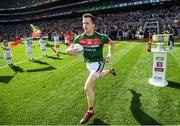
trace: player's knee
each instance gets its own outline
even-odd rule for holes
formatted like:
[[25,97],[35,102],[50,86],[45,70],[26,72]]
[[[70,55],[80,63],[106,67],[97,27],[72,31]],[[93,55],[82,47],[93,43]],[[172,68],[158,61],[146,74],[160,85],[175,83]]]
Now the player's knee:
[[84,91],[87,92],[88,92],[88,90],[87,86],[84,86]]
[[87,82],[86,85],[84,87],[84,91],[86,92],[90,92],[92,90],[92,86],[90,86]]
[[84,86],[84,91],[87,92],[91,89],[90,88],[89,86]]

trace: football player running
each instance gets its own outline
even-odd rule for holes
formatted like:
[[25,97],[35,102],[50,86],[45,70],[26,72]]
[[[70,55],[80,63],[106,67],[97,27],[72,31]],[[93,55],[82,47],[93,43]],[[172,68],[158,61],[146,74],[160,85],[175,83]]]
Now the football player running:
[[[116,74],[113,68],[112,68],[108,70],[103,70],[105,63],[106,61],[106,63],[110,62],[111,54],[112,56],[112,51],[114,47],[114,44],[110,38],[103,34],[101,34],[97,32],[95,32],[95,19],[93,15],[88,13],[86,14],[84,14],[82,18],[83,20],[83,25],[84,33],[75,37],[74,41],[73,39],[73,44],[81,44],[84,48],[84,53],[83,55],[86,63],[87,69],[88,69],[90,73],[86,81],[84,88],[85,91],[87,96],[88,108],[85,114],[81,120],[80,119],[80,124],[84,124],[89,121],[89,120],[92,116],[94,113],[94,106],[95,94],[93,88],[97,79],[100,78],[104,77],[109,74],[111,74],[115,76]],[[109,44],[109,47],[107,56],[104,59],[103,56],[103,48],[104,44]],[[66,52],[70,55],[76,55],[80,52],[76,49],[70,49],[72,50],[67,49]]]

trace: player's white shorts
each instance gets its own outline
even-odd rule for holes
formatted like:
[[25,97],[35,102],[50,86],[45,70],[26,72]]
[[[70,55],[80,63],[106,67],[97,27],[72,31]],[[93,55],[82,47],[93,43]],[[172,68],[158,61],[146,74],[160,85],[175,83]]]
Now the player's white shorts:
[[144,37],[144,35],[139,35],[139,39],[143,39]]
[[5,51],[4,53],[4,57],[7,58],[12,57],[12,55],[10,51]]
[[60,45],[60,41],[55,41],[55,45]]
[[41,50],[45,50],[46,48],[44,43],[40,43],[40,46]]
[[69,40],[67,39],[65,39],[65,44],[68,44],[69,42]]
[[102,70],[103,71],[105,63],[102,61],[98,61],[100,62],[90,62],[86,63],[86,66],[90,73],[91,74],[95,74],[96,77],[99,78],[101,74]]
[[27,48],[26,46],[26,52],[28,53],[32,53],[32,48],[28,46]]

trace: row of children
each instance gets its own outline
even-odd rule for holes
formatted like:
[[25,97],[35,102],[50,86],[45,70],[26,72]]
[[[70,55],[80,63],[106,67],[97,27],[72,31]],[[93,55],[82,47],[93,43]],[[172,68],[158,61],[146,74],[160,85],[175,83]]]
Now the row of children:
[[[12,61],[12,54],[10,48],[10,47],[7,40],[4,40],[2,46],[3,51],[4,53],[4,57],[6,60],[8,65],[11,67],[13,66]],[[32,43],[31,39],[27,39],[29,38],[25,39],[25,43],[26,49],[27,59],[29,60],[33,60],[32,53]],[[45,43],[42,37],[40,37],[39,40],[40,47],[42,55],[43,56],[47,56],[46,52],[46,48]],[[60,46],[60,42],[59,37],[55,36],[54,39],[56,47],[55,53],[56,52],[57,54],[59,58]]]

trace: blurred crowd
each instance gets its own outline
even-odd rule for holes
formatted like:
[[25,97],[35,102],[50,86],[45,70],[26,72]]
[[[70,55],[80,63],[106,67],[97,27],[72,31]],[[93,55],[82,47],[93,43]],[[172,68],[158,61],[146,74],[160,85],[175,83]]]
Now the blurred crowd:
[[38,4],[40,4],[43,3],[41,4],[54,1],[56,0],[3,0],[3,2],[1,2],[1,0],[0,1],[1,4],[0,5],[1,8],[16,8],[26,6],[30,6]]
[[[106,14],[104,13],[100,13],[95,15],[96,19],[96,29],[98,32],[107,34],[109,37],[115,40],[128,39],[135,39],[137,32],[138,27],[140,26],[144,26],[145,22],[147,22],[151,20],[157,20],[159,24],[159,29],[160,29],[159,33],[168,33],[172,34],[176,36],[180,36],[180,7],[170,7],[172,8],[164,9],[142,10],[130,12],[122,12],[110,13]],[[72,33],[79,34],[83,32],[82,23],[81,17],[76,18],[72,18],[68,17],[70,18],[64,19],[54,20],[43,22],[36,23],[42,31],[43,35],[52,37],[56,33],[57,33],[61,36],[63,34],[70,34]],[[16,35],[22,36],[25,34],[30,35],[32,31],[31,32],[30,24],[19,24],[15,25],[0,25],[0,35],[5,37],[4,38],[8,40],[14,40]],[[157,34],[157,30],[155,29],[149,29],[151,30],[146,30],[144,34],[146,35],[147,37],[149,32],[154,32],[152,33]]]
[[[22,6],[28,7],[34,5],[39,5],[47,3],[51,3],[57,1],[69,3],[86,1],[90,2],[94,0],[74,0],[70,1],[62,0],[0,0],[0,8],[13,8],[24,7]],[[99,3],[97,0],[96,3],[93,4],[93,8],[94,6],[95,5],[106,5],[119,3],[126,2],[130,2],[139,1],[137,0],[115,0],[107,1],[99,0]],[[108,2],[110,4],[105,4]],[[1,2],[2,1],[4,2]]]

